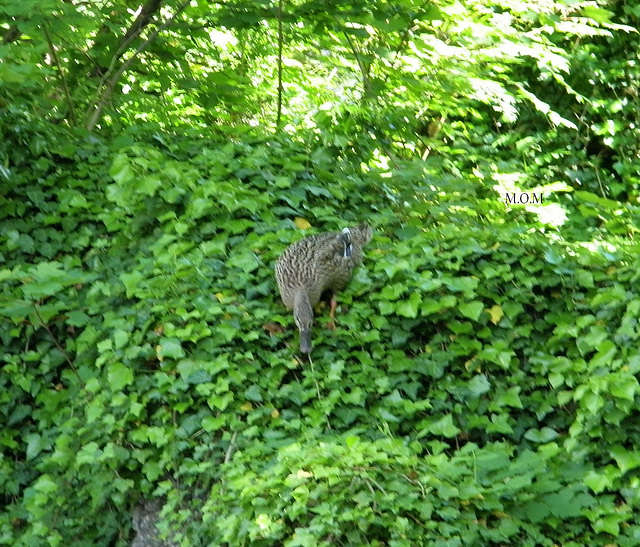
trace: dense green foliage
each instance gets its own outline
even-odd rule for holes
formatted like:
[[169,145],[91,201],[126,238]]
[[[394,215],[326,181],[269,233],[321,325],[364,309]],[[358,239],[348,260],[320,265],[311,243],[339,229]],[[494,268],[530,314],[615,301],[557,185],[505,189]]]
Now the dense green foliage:
[[[132,539],[131,512],[143,500],[159,498],[164,505],[157,530],[180,545],[637,545],[640,541],[640,383],[640,262],[637,243],[639,166],[638,7],[626,2],[416,3],[181,3],[150,0],[144,5],[27,0],[1,3],[3,42],[0,46],[0,334],[2,370],[0,376],[0,545],[127,545]],[[311,362],[298,355],[294,321],[277,296],[272,265],[286,245],[310,232],[340,228],[366,219],[376,229],[364,263],[341,296],[336,332],[325,329],[320,311]],[[512,205],[504,197],[526,190],[543,195],[543,204]]]

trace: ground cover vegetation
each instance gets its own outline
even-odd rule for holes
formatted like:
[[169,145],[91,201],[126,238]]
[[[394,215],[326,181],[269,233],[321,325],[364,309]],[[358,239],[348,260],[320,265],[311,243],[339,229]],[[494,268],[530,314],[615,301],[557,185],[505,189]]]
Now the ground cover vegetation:
[[[629,545],[640,542],[640,384],[640,262],[637,242],[640,126],[638,6],[628,1],[527,1],[263,2],[22,0],[0,2],[0,345],[0,545],[128,545],[133,538],[132,511],[145,500],[160,500],[158,535],[178,545]],[[376,229],[362,266],[341,296],[336,332],[324,328],[325,311],[318,314],[311,363],[298,354],[295,324],[277,296],[272,265],[285,246],[307,234],[365,221]]]

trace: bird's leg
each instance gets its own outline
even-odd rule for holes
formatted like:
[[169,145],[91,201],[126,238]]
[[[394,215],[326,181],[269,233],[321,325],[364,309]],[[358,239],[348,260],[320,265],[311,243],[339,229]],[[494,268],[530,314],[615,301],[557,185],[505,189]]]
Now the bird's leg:
[[330,305],[330,312],[329,314],[330,320],[327,324],[327,328],[331,330],[335,330],[335,312],[337,305],[337,301],[334,294],[331,298]]

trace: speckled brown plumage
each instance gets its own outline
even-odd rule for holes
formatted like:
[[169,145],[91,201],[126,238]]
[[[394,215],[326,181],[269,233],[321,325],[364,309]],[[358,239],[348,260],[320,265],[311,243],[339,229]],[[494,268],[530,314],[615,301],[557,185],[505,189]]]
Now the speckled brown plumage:
[[[282,253],[275,266],[277,281],[283,303],[293,311],[295,320],[300,332],[300,345],[302,353],[309,353],[311,349],[311,326],[313,322],[313,309],[324,292],[328,291],[334,294],[346,285],[354,268],[362,262],[362,247],[372,239],[372,229],[364,223],[354,227],[345,229],[340,232],[330,232],[307,237],[292,244]],[[335,304],[332,300],[332,317]]]

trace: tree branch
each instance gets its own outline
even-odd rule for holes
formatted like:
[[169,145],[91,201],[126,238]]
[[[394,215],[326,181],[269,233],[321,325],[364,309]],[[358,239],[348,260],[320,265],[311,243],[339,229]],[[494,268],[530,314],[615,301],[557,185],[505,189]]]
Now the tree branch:
[[73,102],[69,90],[64,73],[61,66],[46,23],[43,23],[42,27],[50,52],[53,61],[56,66],[62,89],[66,100],[69,113],[69,117],[72,126],[76,126],[77,124]]
[[[97,89],[102,89],[107,79],[111,76],[118,61],[128,48],[132,41],[140,35],[142,31],[149,23],[153,14],[150,10],[154,8],[150,4],[157,2],[156,10],[160,8],[161,0],[151,0],[143,7],[139,16],[125,34],[111,60],[107,69],[103,74]],[[144,24],[142,17],[145,13]]]
[[342,31],[353,53],[361,72],[363,86],[364,96],[367,97],[371,95],[371,87],[367,72],[363,63],[360,55],[355,45],[351,39],[346,31]]
[[87,113],[88,120],[86,126],[87,130],[92,131],[100,118],[105,107],[110,98],[117,83],[121,76],[131,65],[138,55],[146,49],[160,33],[167,28],[186,7],[190,4],[191,0],[185,0],[178,8],[175,13],[153,32],[146,41],[141,44],[131,56],[120,67],[109,79],[106,85],[101,82],[99,89],[105,87],[98,101],[91,106]]
[[164,0],[149,0],[142,8],[139,15],[124,35],[117,50],[121,56],[124,49],[133,39],[140,34],[145,27],[150,23],[153,16],[160,8]]

